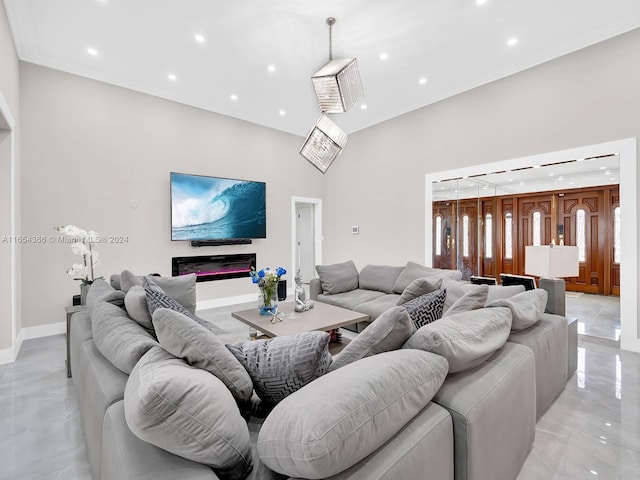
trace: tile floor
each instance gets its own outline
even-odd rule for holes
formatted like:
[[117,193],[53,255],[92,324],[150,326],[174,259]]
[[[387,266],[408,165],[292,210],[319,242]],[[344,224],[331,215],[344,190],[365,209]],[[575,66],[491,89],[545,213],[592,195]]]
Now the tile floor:
[[[583,335],[579,343],[579,370],[569,382],[561,395],[537,423],[535,443],[517,480],[584,479],[640,479],[640,354],[621,352],[616,346],[599,342]],[[72,380],[65,376],[65,339],[63,335],[25,341],[16,363],[0,366],[0,479],[30,479],[90,480],[76,397]],[[246,337],[248,328],[232,319],[229,312],[241,306],[236,306],[198,312],[230,333]],[[595,310],[591,307],[583,310],[583,318],[588,318],[587,312]],[[604,308],[596,314],[602,318],[608,311]]]
[[603,339],[619,342],[620,336],[620,297],[585,294],[575,292],[566,292],[566,315],[569,317],[577,317],[579,334],[586,335]]

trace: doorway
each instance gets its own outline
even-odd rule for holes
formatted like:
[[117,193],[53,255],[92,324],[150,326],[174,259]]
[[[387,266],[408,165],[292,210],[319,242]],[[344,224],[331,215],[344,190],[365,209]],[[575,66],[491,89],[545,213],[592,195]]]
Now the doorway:
[[322,263],[322,200],[320,199],[297,197],[292,197],[292,277],[294,278],[297,271],[300,270],[304,284],[309,284],[311,279],[316,277],[315,266]]
[[15,240],[16,230],[16,178],[14,121],[4,98],[0,92],[0,235],[0,263],[4,266],[0,271],[0,364],[8,363],[14,361],[19,349],[17,317],[17,264],[16,259],[18,254]]
[[[543,154],[446,171],[425,174],[425,197],[427,201],[426,209],[430,212],[435,193],[433,183],[448,179],[460,179],[460,181],[497,172],[515,172],[521,169],[559,163],[572,159],[579,161],[584,159],[610,155],[614,153],[620,156],[620,186],[619,205],[624,206],[616,212],[614,207],[612,223],[617,213],[620,225],[637,225],[637,178],[636,171],[637,151],[635,138],[627,139]],[[619,281],[612,282],[620,294],[620,349],[640,352],[639,320],[637,316],[638,308],[638,297],[637,282],[638,276],[637,253],[637,228],[621,228],[619,254],[623,260],[619,271],[611,271],[611,277],[619,276]],[[425,217],[425,264],[432,264],[434,245],[433,227],[434,219],[431,214]]]

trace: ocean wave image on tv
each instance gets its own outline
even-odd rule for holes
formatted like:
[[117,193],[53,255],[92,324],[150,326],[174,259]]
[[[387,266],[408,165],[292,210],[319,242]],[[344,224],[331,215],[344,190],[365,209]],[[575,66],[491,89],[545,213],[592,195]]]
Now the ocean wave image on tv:
[[172,240],[203,240],[253,238],[266,238],[266,183],[175,173],[171,173],[172,233]]

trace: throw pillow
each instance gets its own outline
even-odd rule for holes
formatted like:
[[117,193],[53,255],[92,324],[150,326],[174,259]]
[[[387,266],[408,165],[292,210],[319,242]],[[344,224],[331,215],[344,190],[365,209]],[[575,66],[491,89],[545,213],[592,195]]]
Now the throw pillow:
[[165,351],[160,346],[150,350],[140,361],[131,373],[124,392],[125,419],[130,430],[142,440],[181,457],[212,467],[221,478],[244,479],[252,468],[252,457],[249,430],[239,411],[233,396],[220,380],[208,372],[190,366]]
[[111,303],[119,307],[123,305],[124,293],[113,288],[103,279],[96,279],[91,285],[87,293],[86,304],[89,314],[91,314],[95,307],[96,303],[103,301]]
[[459,282],[446,279],[444,279],[441,288],[446,289],[447,293],[443,311],[443,317],[466,311],[478,309],[484,307],[488,294],[488,285],[483,285],[463,284]]
[[403,270],[398,277],[394,285],[393,290],[394,293],[401,294],[411,282],[418,278],[425,277],[447,278],[458,281],[462,279],[462,272],[456,270],[440,269],[427,267],[411,261],[408,261]]
[[435,291],[418,297],[403,304],[402,307],[406,309],[416,329],[442,318],[443,308],[447,294],[446,290],[437,290]]
[[487,299],[487,304],[496,300],[509,298],[514,296],[525,291],[525,287],[522,285],[511,285],[507,286],[497,285],[495,286],[489,286],[489,291]]
[[526,291],[509,298],[496,300],[487,304],[487,307],[506,307],[511,311],[513,319],[511,329],[512,332],[523,330],[536,324],[545,310],[547,301],[548,293],[542,289],[536,289],[534,290]]
[[121,286],[123,291],[127,292],[132,286],[137,285],[143,286],[143,278],[151,279],[155,285],[159,286],[168,296],[175,300],[192,313],[195,314],[196,308],[196,275],[192,274],[173,277],[147,276],[148,277],[137,276],[125,269],[121,274]]
[[449,363],[449,373],[454,373],[462,371],[478,366],[491,356],[494,352],[503,346],[509,336],[511,328],[511,314],[508,308],[484,308],[477,310],[459,313],[424,326],[411,336],[403,346],[402,349],[419,349],[438,354],[446,358]]
[[104,301],[99,301],[90,315],[91,319],[93,339],[98,350],[117,368],[126,374],[130,374],[133,368],[142,356],[151,348],[158,345],[156,341],[143,327],[127,316],[126,312],[117,306]]
[[128,314],[134,320],[150,332],[153,332],[152,318],[147,305],[146,293],[143,287],[139,285],[135,285],[130,288],[124,299],[124,303]]
[[317,265],[316,270],[319,276],[322,288],[323,294],[336,294],[351,291],[358,288],[359,276],[358,272],[352,260],[347,262],[330,265]]
[[226,345],[249,373],[258,396],[265,402],[276,404],[286,397],[327,372],[331,363],[331,356],[328,350],[330,335],[325,332],[314,331],[293,335]]
[[153,315],[153,323],[160,345],[168,352],[175,356],[184,360],[190,365],[207,371],[219,378],[239,401],[248,401],[251,397],[253,390],[252,381],[244,367],[216,336],[211,331],[184,314],[164,308],[156,309]]
[[441,386],[447,374],[447,361],[440,356],[415,350],[403,350],[383,353],[357,361],[327,374],[288,397],[276,406],[263,423],[258,435],[257,450],[262,461],[272,470],[289,477],[310,479],[327,478],[344,471],[375,451],[390,439],[424,408]]
[[399,349],[414,332],[415,328],[411,319],[405,308],[395,307],[386,311],[344,347],[338,355],[334,357],[329,370],[332,371],[363,358],[385,352]]
[[427,294],[440,289],[443,279],[438,277],[421,277],[410,283],[403,291],[396,305],[401,305],[422,295]]

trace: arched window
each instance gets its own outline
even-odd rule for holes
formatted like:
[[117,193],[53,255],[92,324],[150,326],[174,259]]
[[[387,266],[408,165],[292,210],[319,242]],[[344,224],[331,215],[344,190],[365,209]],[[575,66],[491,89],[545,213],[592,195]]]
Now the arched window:
[[541,246],[541,213],[537,211],[533,213],[533,235],[532,242],[534,246]]
[[621,226],[620,207],[616,207],[614,210],[614,262],[620,264],[620,256],[621,248],[620,239],[621,235],[620,234]]
[[576,241],[578,248],[579,262],[586,262],[586,235],[585,230],[586,218],[586,214],[584,209],[578,209],[576,212]]
[[505,218],[505,224],[504,233],[505,240],[504,259],[513,259],[512,234],[512,224],[513,218],[512,213],[506,213]]
[[462,233],[463,239],[463,256],[468,258],[469,254],[469,216],[464,214],[463,219]]
[[485,258],[492,258],[492,216],[489,212],[485,216]]
[[438,215],[435,220],[435,255],[440,257],[442,249],[442,217]]

